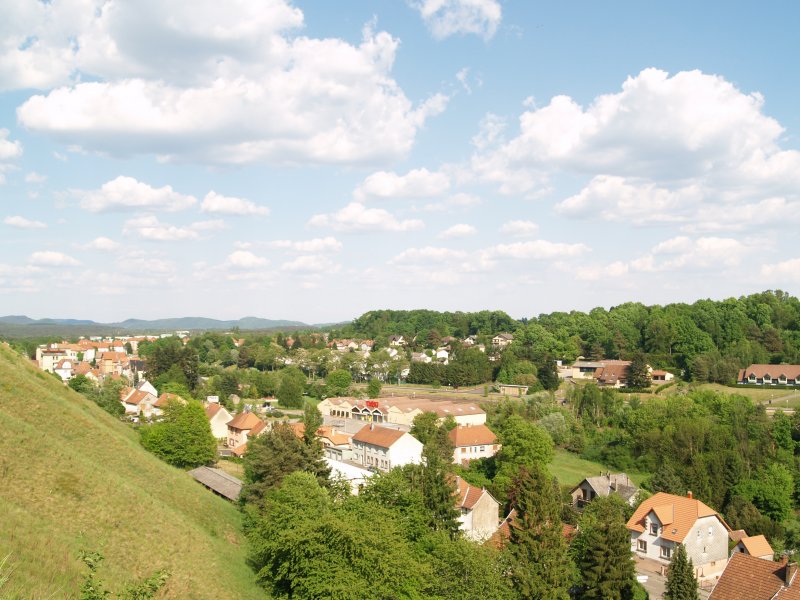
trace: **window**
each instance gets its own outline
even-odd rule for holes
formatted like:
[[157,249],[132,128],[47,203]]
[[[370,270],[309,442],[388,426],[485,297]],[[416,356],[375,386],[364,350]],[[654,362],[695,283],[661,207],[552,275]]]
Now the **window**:
[[480,449],[481,452],[484,452],[485,450],[485,446],[481,446]]
[[466,454],[467,450],[466,446],[461,448],[461,453],[464,454]]
[[658,535],[659,528],[657,523],[651,523],[650,526],[650,534],[654,536]]
[[669,559],[671,558],[672,550],[670,547],[662,546],[660,552],[660,557],[664,559]]
[[645,552],[646,554],[647,548],[647,542],[644,540],[639,539],[638,541],[637,539],[637,550],[640,552]]
[[713,527],[711,526],[709,526],[708,531],[708,535],[710,538],[713,534]]

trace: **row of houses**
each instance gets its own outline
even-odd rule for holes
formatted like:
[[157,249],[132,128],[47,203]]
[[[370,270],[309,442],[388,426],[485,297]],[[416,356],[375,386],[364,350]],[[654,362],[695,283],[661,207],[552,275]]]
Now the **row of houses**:
[[[558,372],[560,378],[583,381],[592,381],[603,387],[621,388],[627,386],[628,370],[632,361],[606,359],[597,361],[588,361],[580,359],[568,366],[559,365]],[[652,383],[658,385],[669,382],[674,380],[674,374],[666,371],[653,369],[648,365],[647,369]]]
[[444,401],[437,401],[405,396],[385,397],[369,400],[365,400],[353,397],[337,397],[325,399],[318,404],[318,408],[323,416],[345,419],[353,419],[378,423],[388,423],[410,427],[415,417],[425,412],[434,412],[442,419],[452,416],[458,425],[482,425],[486,423],[486,414],[477,403]]
[[760,385],[765,386],[784,385],[793,386],[800,385],[800,365],[784,364],[753,364],[745,369],[740,370],[736,381],[740,384]]

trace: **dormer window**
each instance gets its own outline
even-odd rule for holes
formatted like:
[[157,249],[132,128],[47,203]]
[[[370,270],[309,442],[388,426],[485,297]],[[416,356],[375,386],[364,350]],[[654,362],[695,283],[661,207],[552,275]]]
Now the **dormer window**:
[[654,536],[657,536],[659,531],[659,527],[657,523],[651,522],[650,525],[650,534]]

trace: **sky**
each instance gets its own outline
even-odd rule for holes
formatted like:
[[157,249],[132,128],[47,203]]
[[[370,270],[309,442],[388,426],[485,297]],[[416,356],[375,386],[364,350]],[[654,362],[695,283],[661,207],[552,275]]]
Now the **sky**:
[[726,298],[771,289],[800,293],[800,78],[798,74],[800,4],[787,0],[764,3],[728,1],[693,2],[480,0],[25,0],[0,0],[0,231],[0,314],[110,321],[190,316],[230,319],[249,316],[317,323],[347,321],[371,309],[504,310],[515,318],[636,301],[652,304]]

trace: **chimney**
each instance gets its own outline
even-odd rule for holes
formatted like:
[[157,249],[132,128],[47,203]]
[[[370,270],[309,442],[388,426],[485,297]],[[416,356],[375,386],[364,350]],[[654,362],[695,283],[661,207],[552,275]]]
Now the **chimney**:
[[693,494],[692,491],[688,491],[687,494],[687,498],[691,499],[693,498]]
[[794,578],[797,571],[798,566],[796,562],[788,562],[784,570],[784,582],[787,587],[791,586]]

